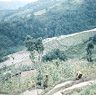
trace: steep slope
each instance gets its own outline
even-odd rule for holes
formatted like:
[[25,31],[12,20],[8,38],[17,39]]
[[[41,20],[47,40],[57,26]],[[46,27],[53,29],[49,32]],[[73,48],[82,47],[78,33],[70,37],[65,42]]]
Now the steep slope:
[[[82,74],[83,72],[83,77],[86,81],[86,78],[89,78],[96,79],[96,63],[95,65],[96,59],[96,47],[95,45],[94,52],[95,56],[93,55],[95,57],[93,62],[92,63],[94,64],[89,64],[89,63],[86,59],[82,58],[83,59],[77,58],[77,54],[76,55],[75,53],[76,57],[71,59],[70,58],[66,61],[56,60],[51,61],[42,63],[43,64],[40,64],[42,71],[42,72],[44,76],[47,72],[49,76],[49,86],[52,86],[59,81],[65,80],[69,80],[70,79],[71,81],[67,81],[67,83],[64,83],[56,85],[53,89],[48,92],[50,92],[49,95],[50,95],[51,91],[52,91],[53,95],[55,90],[55,94],[57,94],[62,91],[62,88],[65,92],[65,90],[69,92],[72,89],[85,87],[90,84],[94,82],[92,81],[91,83],[90,81],[83,83],[77,85],[78,82],[74,82],[74,87],[73,85],[73,80],[72,79],[76,76],[77,71],[81,70]],[[33,77],[35,76],[32,76],[32,78],[27,77],[23,79],[29,78],[25,81],[21,79],[20,84],[21,82],[22,87],[24,86],[25,88],[21,88],[19,85],[19,79],[17,82],[17,77],[14,77],[13,75],[15,75],[21,72],[26,72],[26,70],[30,71],[32,69],[34,73],[34,67],[30,59],[29,58],[29,53],[25,51],[20,51],[22,52],[18,52],[11,55],[9,55],[9,60],[6,61],[0,64],[0,68],[5,67],[6,67],[6,71],[5,69],[1,69],[1,75],[0,73],[2,83],[3,87],[1,85],[1,92],[3,91],[8,92],[6,91],[11,92],[12,90],[20,91],[21,93],[21,95],[23,94],[28,95],[35,93],[36,90],[32,90],[32,93],[30,89],[29,91],[28,88],[32,88],[33,87],[35,89],[34,86],[35,85],[30,83],[34,80]],[[91,30],[74,34],[69,35],[65,36],[63,36],[56,38],[51,39],[53,40],[48,41],[48,39],[44,41],[44,45],[45,44],[49,45],[47,43],[52,46],[53,45],[49,43],[53,41],[54,44],[56,44],[55,39],[57,42],[57,38],[61,42],[62,40],[65,41],[65,42],[62,42],[62,45],[60,44],[58,46],[62,46],[64,44],[66,44],[67,46],[67,50],[68,50],[70,56],[74,56],[73,55],[74,52],[71,52],[74,49],[74,50],[76,49],[75,46],[77,45],[79,47],[77,53],[82,53],[78,51],[83,50],[85,49],[79,45],[83,43],[83,44],[85,48],[86,46],[86,44],[84,42],[88,40],[90,38],[88,37],[93,37],[96,33],[95,31],[96,29],[92,30]],[[5,79],[7,77],[10,77],[6,75],[7,76],[3,75],[9,72],[13,72],[11,73],[14,78],[8,80],[7,82]],[[67,44],[66,43],[66,39],[71,42],[71,46],[68,42]],[[9,87],[9,81],[12,81],[12,85],[11,83]],[[56,63],[58,62],[59,63],[58,68],[56,64]],[[14,94],[12,94],[13,95],[18,95],[13,91]],[[21,90],[22,89],[22,91],[25,91],[25,93],[21,92]],[[73,48],[71,49],[68,48],[72,47],[73,45]],[[46,50],[50,47],[45,47],[48,48],[44,50]],[[53,49],[57,46],[54,46]],[[38,67],[36,63],[37,69]],[[83,52],[86,53],[86,51]],[[12,58],[13,56],[14,58],[14,59]],[[30,66],[32,68],[29,68]],[[18,92],[16,92],[16,93],[20,93]],[[83,57],[81,54],[80,55]],[[47,94],[46,92],[45,95]],[[27,67],[28,65],[29,67]],[[28,75],[27,73],[26,75]],[[61,47],[60,48],[61,50]],[[14,84],[15,83],[17,84]],[[25,84],[22,84],[23,83]],[[69,85],[66,85],[67,84]],[[13,87],[10,87],[11,86]]]
[[[91,29],[93,30],[83,31],[79,33],[75,33],[73,34],[58,36],[60,37],[47,38],[43,40],[44,47],[44,51],[43,55],[44,55],[50,51],[54,49],[60,48],[59,49],[64,51],[68,56],[69,58],[71,55],[71,58],[74,54],[76,57],[74,58],[78,58],[77,57],[78,54],[83,57],[82,54],[84,53],[85,56],[86,54],[86,50],[85,52],[86,44],[86,43],[90,37],[94,37],[92,36],[96,35],[96,29]],[[29,65],[33,62],[31,62],[29,57],[30,53],[25,50],[18,52],[8,55],[9,59],[7,61],[3,62],[0,64],[0,68],[2,68],[4,65],[9,66],[13,64],[12,61],[13,61],[12,58],[13,55],[14,59],[14,64],[29,64]],[[95,49],[94,51],[94,55],[95,55],[96,51]]]
[[76,33],[68,35],[64,36],[66,35],[63,36],[62,34],[62,36],[50,38],[43,40],[45,49],[45,52],[51,51],[53,49],[59,48],[60,50],[64,50],[64,51],[68,49],[69,47],[74,46],[81,44],[83,44],[85,42],[86,44],[86,42],[89,38],[94,36],[95,34],[96,36],[96,29],[92,29],[92,30],[83,31],[79,33]]

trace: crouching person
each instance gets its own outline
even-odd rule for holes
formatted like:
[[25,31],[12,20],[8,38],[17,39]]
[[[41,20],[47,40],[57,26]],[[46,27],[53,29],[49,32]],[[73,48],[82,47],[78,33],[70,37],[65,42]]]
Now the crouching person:
[[81,79],[83,74],[79,71],[76,76],[76,80],[77,80]]
[[48,75],[45,75],[45,77],[43,85],[43,86],[45,90],[48,86]]

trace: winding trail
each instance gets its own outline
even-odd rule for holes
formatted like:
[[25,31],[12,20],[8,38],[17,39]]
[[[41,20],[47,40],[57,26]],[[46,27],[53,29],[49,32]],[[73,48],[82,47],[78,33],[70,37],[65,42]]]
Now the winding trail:
[[95,81],[93,80],[91,81],[83,82],[72,86],[67,88],[63,90],[57,91],[56,93],[52,94],[49,95],[62,95],[62,92],[64,95],[64,93],[73,91],[75,89],[81,88],[92,85],[92,84],[96,83],[96,79]]
[[[69,81],[62,83],[61,83],[57,85],[52,89],[46,93],[41,94],[43,95],[63,95],[65,93],[68,92],[68,93],[74,90],[88,86],[90,86],[94,84],[95,82],[96,84],[96,80],[92,80],[88,81],[82,82],[78,81],[74,82],[76,81]],[[62,93],[63,93],[63,94],[62,94]]]
[[[46,92],[45,93],[42,89],[30,90],[31,91],[28,90],[20,94],[20,95],[65,95],[65,93],[70,93],[75,90],[89,86],[90,86],[96,83],[96,80],[85,81],[81,82],[81,80],[76,81],[72,80],[74,81],[69,81],[58,84],[50,90]],[[39,94],[37,94],[37,93],[38,93]],[[63,93],[64,94],[62,94],[62,93]]]
[[65,88],[73,83],[75,81],[66,81],[68,82],[61,83],[57,85],[51,90],[45,94],[43,95],[51,95],[55,93],[55,92],[61,90],[59,89]]

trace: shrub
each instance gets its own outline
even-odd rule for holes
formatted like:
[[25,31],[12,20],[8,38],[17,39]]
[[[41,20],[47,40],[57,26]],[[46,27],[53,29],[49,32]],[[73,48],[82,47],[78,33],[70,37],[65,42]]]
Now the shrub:
[[94,37],[90,37],[88,41],[92,41],[94,45],[95,43],[96,45],[96,35],[92,36]]
[[87,54],[87,60],[90,62],[92,62],[92,50],[94,49],[94,45],[93,42],[89,42],[87,46],[87,50],[86,48]]
[[55,49],[45,55],[43,56],[42,60],[45,61],[51,61],[57,59],[59,59],[65,61],[67,58],[65,54],[64,55],[64,51],[60,51],[59,49]]

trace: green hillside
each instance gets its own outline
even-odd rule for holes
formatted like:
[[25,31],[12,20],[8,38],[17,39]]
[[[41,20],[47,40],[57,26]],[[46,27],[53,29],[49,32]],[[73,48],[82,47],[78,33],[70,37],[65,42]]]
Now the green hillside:
[[[79,70],[80,71],[83,73],[83,79],[80,81],[85,80],[83,81],[90,80],[95,80],[96,78],[96,57],[96,46],[94,43],[94,49],[92,53],[92,57],[93,61],[92,62],[88,62],[86,58],[86,49],[87,45],[90,40],[91,39],[95,44],[96,40],[96,33],[94,28],[93,30],[89,30],[87,31],[74,34],[66,36],[61,36],[57,38],[53,38],[49,40],[47,39],[44,40],[45,51],[44,53],[45,55],[47,51],[48,53],[50,48],[49,49],[48,45],[51,46],[51,49],[58,48],[64,52],[66,54],[67,60],[64,61],[59,59],[51,60],[53,61],[43,62],[43,60],[40,64],[36,59],[36,63],[31,63],[31,62],[27,53],[28,52],[18,52],[11,55],[9,55],[9,61],[5,61],[4,64],[2,63],[3,68],[0,69],[0,85],[3,85],[1,86],[0,87],[0,92],[3,93],[8,93],[11,95],[13,95],[13,93],[17,95],[20,95],[20,93],[25,92],[23,91],[34,89],[35,85],[35,83],[39,81],[38,77],[40,80],[44,81],[45,75],[48,74],[49,76],[48,87],[48,91],[57,84],[63,81],[73,80],[76,76],[76,74]],[[84,89],[84,92],[85,94],[88,89],[95,89],[95,84],[94,86]],[[62,44],[58,44],[58,47],[56,45],[57,39],[61,42],[62,41],[63,41]],[[70,46],[68,43],[66,44],[66,40],[70,41],[71,42]],[[16,63],[12,65],[12,57],[13,55],[14,59],[13,63]],[[66,48],[67,49],[62,48],[62,46],[66,45]],[[77,93],[75,89],[72,94]],[[31,75],[27,72],[33,72]],[[20,73],[21,71],[21,75],[19,76],[20,75],[16,75]],[[80,90],[81,92],[79,93],[83,93],[83,89],[82,91]],[[52,43],[54,44],[52,48]],[[18,57],[21,56],[21,59]],[[43,88],[41,87],[40,87],[41,89]],[[46,92],[46,91],[47,90],[43,91]],[[41,73],[39,72],[42,71]],[[25,74],[28,73],[27,75]],[[32,74],[35,73],[34,75]],[[42,94],[45,95],[47,94]],[[10,64],[11,62],[11,66]],[[90,93],[89,95],[91,95]],[[95,40],[92,40],[93,39]],[[80,42],[77,42],[78,41]],[[26,75],[23,75],[24,74]]]
[[[3,37],[2,41],[1,39],[0,42],[0,50],[2,50],[2,52],[6,51],[6,48],[18,47],[19,46],[23,45],[24,40],[27,35],[30,35],[35,38],[41,37],[44,38],[56,37],[57,36],[69,34],[76,33],[80,31],[84,31],[90,29],[92,29],[96,27],[96,21],[95,17],[96,17],[95,13],[96,5],[96,1],[94,0],[93,1],[87,0],[78,1],[78,2],[75,0],[68,0],[70,1],[64,0],[52,0],[44,1],[46,0],[41,0],[35,3],[29,4],[17,10],[5,10],[0,11],[1,12],[0,19],[1,19],[0,24],[0,39]],[[11,52],[8,52],[8,53],[9,54]],[[5,43],[2,43],[3,42]],[[8,49],[7,50],[9,51]]]
[[[78,85],[73,89],[67,91],[69,92],[63,95],[95,95],[96,93],[96,83],[94,82],[89,85],[90,86],[86,85],[84,89],[83,86],[84,82],[93,80],[96,81],[96,0],[40,0],[36,2],[28,4],[25,6],[16,10],[0,10],[0,95],[4,94],[7,95],[30,95],[27,93],[28,94],[23,94],[23,92],[28,92],[32,95],[37,95],[36,89],[40,89],[44,92],[40,94],[43,95],[47,95],[47,92],[53,89],[54,87],[66,82],[73,81],[73,82],[68,85],[62,85],[63,88],[56,89],[59,90],[55,92],[51,95],[58,95],[58,91],[62,89],[64,90],[71,87],[75,85]],[[81,72],[83,76],[82,77],[81,79],[76,81],[76,73]],[[82,84],[80,89],[77,88],[80,83]],[[44,38],[42,39],[38,39],[36,39],[40,37]],[[44,89],[44,87],[45,86],[48,88]],[[32,51],[27,51],[27,50],[31,50]],[[26,38],[26,36],[28,37],[30,38]],[[26,42],[26,46],[25,48],[25,44]],[[36,94],[32,93],[35,92]],[[44,49],[43,47],[44,44]]]
[[59,49],[64,51],[68,49],[68,48],[72,46],[73,47],[80,44],[86,43],[89,38],[94,36],[95,34],[96,36],[96,29],[91,29],[93,30],[84,31],[82,32],[69,35],[67,35],[63,36],[63,35],[58,37],[54,37],[52,38],[46,39],[43,41],[45,49],[45,52],[51,51],[53,49],[59,48]]

